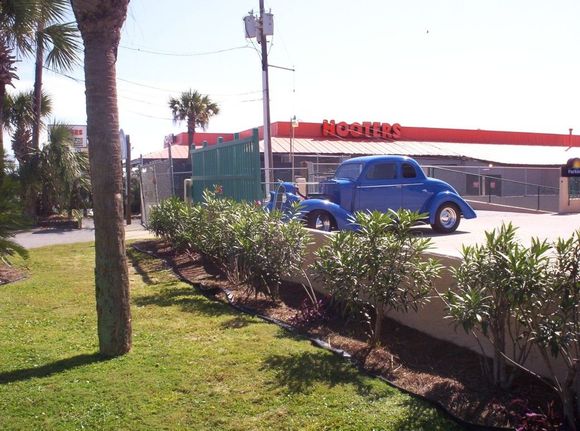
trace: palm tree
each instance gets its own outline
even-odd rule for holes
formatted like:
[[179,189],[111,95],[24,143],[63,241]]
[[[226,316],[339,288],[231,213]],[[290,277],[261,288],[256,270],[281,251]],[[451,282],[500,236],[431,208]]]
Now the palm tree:
[[126,354],[131,348],[131,318],[129,298],[129,284],[125,246],[122,190],[123,186],[115,67],[121,28],[126,18],[129,0],[70,0],[83,41],[85,56],[84,61],[86,96],[87,124],[89,144],[89,156],[93,195],[95,231],[95,274],[99,351],[106,356],[116,356]]
[[[7,86],[12,85],[12,81],[17,78],[15,71],[16,53],[20,53],[26,55],[32,53],[32,33],[34,26],[35,9],[33,1],[11,0],[0,0],[0,119],[4,119],[3,108],[4,110],[4,100]],[[0,122],[0,155],[4,154],[3,135],[3,131],[4,121]],[[4,175],[4,159],[0,156],[0,176]]]
[[67,210],[70,216],[73,209],[79,209],[78,196],[83,195],[87,196],[90,192],[90,187],[88,158],[86,153],[75,151],[73,147],[73,138],[71,129],[67,125],[55,123],[50,127],[49,141],[38,154],[37,170],[36,175],[41,180],[42,200],[42,207],[46,214],[54,207],[59,211]]
[[68,0],[36,0],[36,27],[34,36],[36,53],[34,93],[34,118],[32,132],[32,145],[34,149],[39,149],[39,135],[41,126],[42,108],[42,78],[44,63],[59,70],[70,70],[79,60],[77,53],[80,48],[78,41],[78,30],[74,24],[69,22],[61,22],[65,19],[69,4]]
[[[5,126],[12,134],[12,148],[19,165],[19,176],[23,208],[25,213],[33,221],[37,215],[37,203],[41,180],[38,175],[38,150],[33,147],[31,139],[34,119],[33,112],[33,91],[19,93],[14,96],[7,94],[5,98],[4,115]],[[52,109],[51,99],[43,93],[41,100],[42,116],[49,115]]]
[[[12,149],[17,160],[20,166],[24,165],[29,161],[35,150],[32,144],[32,130],[34,122],[34,117],[33,106],[34,94],[32,90],[27,92],[21,92],[15,95],[7,94],[5,98],[4,113],[4,127],[12,134]],[[41,94],[41,117],[45,117],[51,114],[52,110],[52,102],[49,96],[45,94]]]
[[218,105],[210,99],[208,95],[203,95],[198,92],[191,90],[184,92],[177,98],[170,97],[169,102],[169,106],[172,112],[174,122],[179,123],[186,120],[188,131],[188,141],[189,151],[192,147],[194,138],[195,128],[200,127],[205,130],[211,117],[218,114],[220,110]]

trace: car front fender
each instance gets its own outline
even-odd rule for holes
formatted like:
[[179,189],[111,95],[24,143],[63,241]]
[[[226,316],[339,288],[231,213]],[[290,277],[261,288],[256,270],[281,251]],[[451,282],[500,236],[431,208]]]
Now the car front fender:
[[332,215],[336,222],[338,230],[349,229],[353,229],[353,224],[351,223],[352,213],[351,213],[340,206],[327,200],[319,199],[307,199],[300,202],[300,211],[304,218],[309,213],[316,210],[325,211]]
[[452,202],[458,206],[462,214],[463,218],[468,219],[476,218],[477,216],[472,207],[462,198],[456,194],[450,191],[442,191],[433,196],[422,211],[429,213],[429,223],[434,224],[437,209],[443,204],[447,202]]

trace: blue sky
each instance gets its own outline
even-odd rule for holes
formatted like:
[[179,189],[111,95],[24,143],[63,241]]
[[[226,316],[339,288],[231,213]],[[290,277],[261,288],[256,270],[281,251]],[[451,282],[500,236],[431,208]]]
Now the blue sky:
[[[270,72],[272,121],[287,121],[295,114],[301,121],[320,122],[324,119],[394,122],[409,126],[442,127],[568,133],[568,127],[580,134],[580,1],[496,0],[477,1],[443,0],[362,0],[358,2],[343,0],[266,0],[266,7],[274,13],[275,29],[270,48],[270,64],[295,68],[295,73],[274,68]],[[258,0],[132,0],[122,37],[117,67],[120,119],[124,132],[131,135],[136,155],[162,148],[164,135],[185,131],[185,126],[173,125],[167,103],[169,97],[191,88],[207,94],[221,106],[221,113],[210,122],[209,132],[234,132],[261,125],[262,118],[260,59],[252,43],[244,38],[242,18],[251,10],[258,10]],[[54,97],[54,119],[73,124],[86,124],[83,83],[46,71],[45,90]],[[33,63],[25,60],[19,64],[17,89],[31,89]],[[82,68],[78,67],[70,75],[84,79]]]

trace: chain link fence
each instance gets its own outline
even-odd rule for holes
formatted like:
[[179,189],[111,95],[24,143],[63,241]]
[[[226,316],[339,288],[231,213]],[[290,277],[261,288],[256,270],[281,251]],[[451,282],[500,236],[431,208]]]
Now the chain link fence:
[[139,175],[141,190],[141,220],[142,224],[147,225],[151,208],[158,204],[162,201],[173,196],[183,199],[184,195],[184,180],[191,177],[191,172],[187,171],[175,172],[169,160],[161,160],[143,165],[139,167]]
[[[422,164],[423,169],[427,175],[447,182],[455,188],[461,196],[469,200],[502,205],[509,207],[556,212],[559,208],[559,189],[560,169],[547,167],[517,167],[482,165],[478,166],[438,165]],[[293,178],[303,193],[308,195],[320,193],[320,182],[332,177],[342,160],[331,161],[318,162],[314,160],[302,160],[293,168],[274,168],[274,178],[287,181]],[[571,195],[580,194],[580,181],[570,183]]]

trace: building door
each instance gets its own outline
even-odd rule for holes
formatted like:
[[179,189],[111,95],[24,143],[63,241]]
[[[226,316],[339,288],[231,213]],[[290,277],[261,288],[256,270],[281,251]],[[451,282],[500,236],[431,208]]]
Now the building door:
[[489,195],[500,196],[502,195],[502,184],[501,175],[487,175],[485,178],[485,195]]
[[466,196],[480,196],[482,193],[482,185],[480,176],[471,174],[466,174]]

